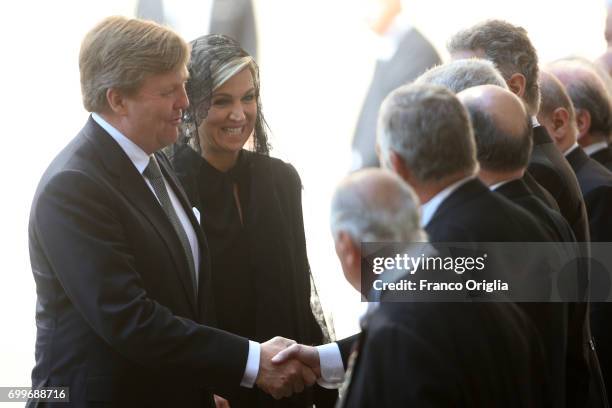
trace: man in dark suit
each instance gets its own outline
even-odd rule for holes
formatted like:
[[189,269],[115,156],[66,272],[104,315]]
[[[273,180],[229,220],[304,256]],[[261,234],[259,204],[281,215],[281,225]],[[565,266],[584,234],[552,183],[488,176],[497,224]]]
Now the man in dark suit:
[[538,83],[538,59],[536,51],[523,28],[498,20],[488,20],[456,33],[448,43],[448,49],[453,59],[476,57],[491,60],[501,72],[508,85],[509,89],[523,100],[530,115],[534,120],[533,149],[528,169],[528,173],[555,198],[562,214],[570,225],[578,241],[589,241],[588,221],[584,204],[576,177],[568,163],[556,148],[545,128],[539,125],[535,119],[539,109],[540,93]]
[[[561,61],[550,66],[549,71],[541,73],[542,106],[538,117],[547,128],[560,151],[564,153],[576,174],[585,200],[590,224],[592,242],[612,242],[612,173],[588,156],[577,142],[581,126],[578,122],[570,94],[566,93],[564,86],[574,94],[585,88],[585,82],[595,79],[592,71],[576,63],[565,61]],[[612,331],[609,326],[612,318],[612,308],[610,304],[594,302],[591,306],[591,325],[599,356],[608,395],[612,395]]]
[[526,170],[532,146],[532,130],[531,121],[520,99],[508,90],[493,85],[485,85],[470,88],[459,93],[458,96],[469,112],[476,142],[479,167],[478,178],[493,191],[497,192],[535,216],[538,220],[558,242],[575,242],[574,235],[566,220],[557,212],[549,208],[533,194],[522,179]]
[[[522,407],[550,405],[550,395],[539,336],[528,318],[512,303],[477,303],[471,304],[390,302],[383,295],[380,304],[370,303],[369,311],[361,320],[362,329],[352,360],[343,406],[348,407],[459,406],[484,407],[497,406]],[[381,169],[367,169],[352,174],[340,183],[332,199],[331,226],[337,254],[347,281],[358,290],[368,291],[361,287],[361,242],[426,242],[426,235],[420,226],[417,199],[414,192],[396,175]],[[295,345],[280,353],[280,357],[293,353],[305,359],[316,358],[307,346]],[[380,277],[384,279],[398,271],[388,270]]]
[[575,110],[576,122],[578,129],[578,143],[585,153],[608,169],[612,169],[612,150],[608,144],[609,137],[612,132],[612,109],[609,92],[602,76],[607,74],[598,72],[599,67],[587,60],[579,58],[562,59],[551,65],[552,70],[557,65],[564,67],[571,68],[571,78],[566,81],[562,80],[570,97]]
[[81,131],[52,162],[41,179],[32,204],[29,227],[30,258],[37,289],[36,364],[32,373],[32,387],[69,386],[72,406],[213,406],[212,395],[228,388],[255,385],[278,398],[298,391],[315,380],[314,373],[294,360],[286,365],[271,365],[271,357],[292,342],[279,337],[262,344],[215,329],[207,245],[196,217],[160,149],[176,141],[183,109],[189,105],[184,87],[187,76],[188,46],[177,34],[152,22],[110,16],[98,24],[83,39],[79,61],[84,108],[93,113]]
[[375,152],[376,126],[377,117],[380,106],[387,94],[397,87],[414,79],[427,69],[442,62],[439,55],[431,43],[415,27],[411,27],[407,21],[407,12],[401,10],[401,4],[400,0],[379,1],[381,8],[379,15],[371,24],[372,31],[388,46],[379,48],[386,52],[379,56],[370,85],[363,103],[356,126],[352,142],[352,158],[351,171],[367,167],[378,167],[378,159]]

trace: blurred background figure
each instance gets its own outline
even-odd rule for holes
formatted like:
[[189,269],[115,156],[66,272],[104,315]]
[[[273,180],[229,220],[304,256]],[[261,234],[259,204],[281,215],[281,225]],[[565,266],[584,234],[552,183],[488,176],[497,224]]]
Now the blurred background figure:
[[402,0],[376,0],[377,11],[373,12],[375,16],[370,23],[370,28],[378,38],[379,51],[378,58],[372,80],[361,110],[352,143],[352,156],[351,171],[367,167],[378,167],[378,162],[375,151],[376,123],[379,108],[386,95],[397,87],[414,79],[427,69],[441,62],[439,55],[433,46],[415,27],[411,26],[408,12],[402,9]]
[[254,10],[252,0],[175,0],[171,1],[157,0],[138,0],[136,11],[137,17],[156,21],[161,24],[169,25],[177,31],[188,41],[209,33],[226,35],[236,40],[257,61],[257,40]]

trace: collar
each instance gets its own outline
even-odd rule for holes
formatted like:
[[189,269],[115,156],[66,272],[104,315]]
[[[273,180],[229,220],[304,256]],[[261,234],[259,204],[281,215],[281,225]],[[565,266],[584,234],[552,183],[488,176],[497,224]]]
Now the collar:
[[566,157],[572,152],[578,148],[580,147],[576,141],[571,147],[564,152],[564,156]]
[[97,113],[92,113],[92,119],[102,127],[119,145],[139,172],[141,174],[143,173],[149,162],[150,156],[137,145],[110,124]]
[[590,156],[599,151],[606,149],[608,145],[606,141],[602,141],[583,147],[583,149],[588,156]]
[[515,180],[520,179],[521,178],[517,178],[513,179],[510,179],[502,181],[490,186],[489,189],[490,191],[494,191],[501,187],[502,186]]
[[534,128],[540,126],[541,126],[541,125],[537,119],[537,117],[536,116],[532,116],[531,119],[532,127]]
[[421,209],[421,227],[425,227],[431,220],[433,216],[439,207],[445,199],[449,196],[456,190],[464,184],[472,180],[477,176],[474,175],[470,175],[448,186],[442,190],[433,197],[426,203],[422,204]]

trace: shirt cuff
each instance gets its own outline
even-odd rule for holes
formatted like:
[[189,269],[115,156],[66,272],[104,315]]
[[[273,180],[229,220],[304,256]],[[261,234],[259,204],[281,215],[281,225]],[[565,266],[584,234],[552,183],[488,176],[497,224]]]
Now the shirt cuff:
[[321,345],[316,347],[319,354],[320,363],[321,377],[316,383],[325,388],[338,388],[342,383],[345,373],[340,351],[337,343],[328,343],[330,344]]
[[260,362],[260,356],[261,346],[259,343],[249,340],[249,349],[246,367],[242,380],[240,384],[242,387],[251,388],[254,386],[258,374]]

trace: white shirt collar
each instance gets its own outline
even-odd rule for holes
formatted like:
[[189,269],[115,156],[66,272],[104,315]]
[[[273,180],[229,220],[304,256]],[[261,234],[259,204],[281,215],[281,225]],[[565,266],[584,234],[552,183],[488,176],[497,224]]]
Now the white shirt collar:
[[125,136],[118,130],[101,117],[98,113],[92,113],[92,119],[102,127],[120,146],[132,162],[141,175],[149,164],[150,156],[137,145]]
[[472,180],[477,176],[474,175],[470,175],[448,186],[438,193],[427,202],[421,205],[421,227],[427,226],[435,213],[444,200],[449,196],[456,190],[464,184]]
[[531,119],[532,127],[534,128],[540,126],[541,126],[541,125],[537,119],[537,117],[536,116],[532,116]]
[[590,156],[599,151],[606,149],[608,146],[606,141],[602,141],[595,143],[585,147],[583,149],[588,156]]
[[571,147],[564,152],[564,156],[566,157],[572,152],[578,148],[580,147],[576,141]]
[[490,186],[489,187],[490,191],[494,191],[501,187],[502,186],[515,180],[516,180],[516,178],[514,179],[510,179],[499,182]]

